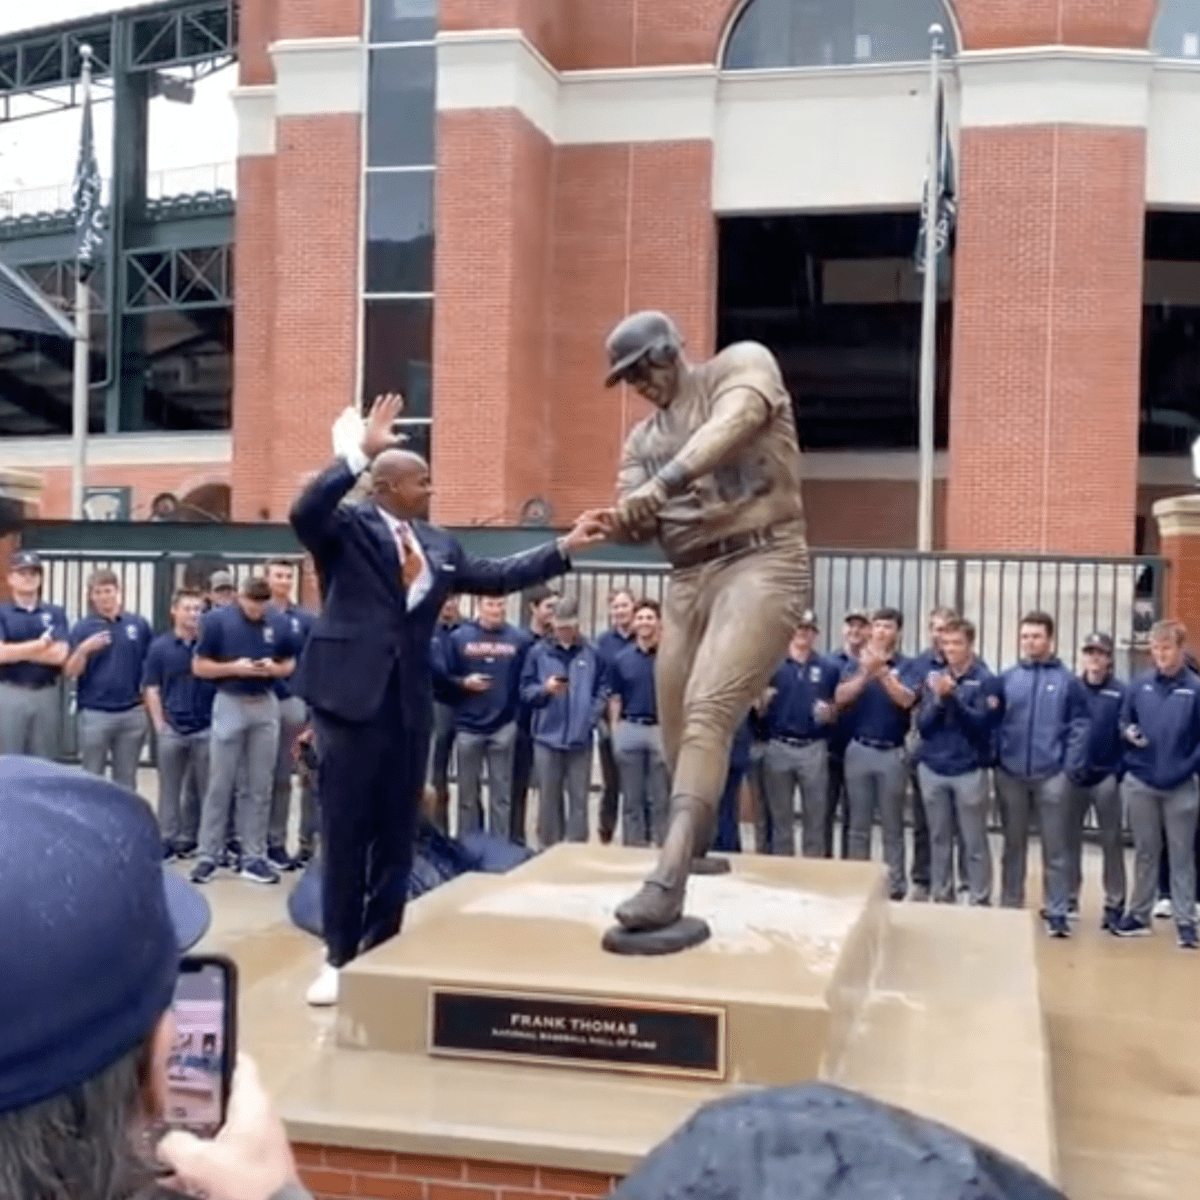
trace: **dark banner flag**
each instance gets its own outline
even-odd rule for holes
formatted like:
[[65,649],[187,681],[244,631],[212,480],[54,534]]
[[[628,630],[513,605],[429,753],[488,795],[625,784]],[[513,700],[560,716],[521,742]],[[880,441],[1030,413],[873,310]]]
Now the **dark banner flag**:
[[[945,111],[945,90],[939,82],[934,121],[938,130],[938,161],[935,166],[937,174],[935,230],[935,250],[940,269],[947,264],[949,251],[952,246],[957,212],[956,176],[952,141]],[[924,272],[928,223],[927,187],[923,195],[920,228],[916,250],[916,268],[919,274]]]
[[102,184],[95,153],[90,89],[85,84],[80,147],[73,188],[73,208],[76,236],[76,257],[80,279],[85,279],[94,268],[101,254],[104,240],[102,198]]

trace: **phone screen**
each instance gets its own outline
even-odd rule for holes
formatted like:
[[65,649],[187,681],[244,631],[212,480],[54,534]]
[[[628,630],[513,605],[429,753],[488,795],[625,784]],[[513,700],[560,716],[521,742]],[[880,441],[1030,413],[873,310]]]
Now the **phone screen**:
[[212,1137],[223,1124],[235,1054],[236,972],[231,961],[217,956],[187,956],[181,962],[174,998],[175,1039],[168,1061],[168,1100],[165,1118],[168,1126],[185,1128],[201,1136]]

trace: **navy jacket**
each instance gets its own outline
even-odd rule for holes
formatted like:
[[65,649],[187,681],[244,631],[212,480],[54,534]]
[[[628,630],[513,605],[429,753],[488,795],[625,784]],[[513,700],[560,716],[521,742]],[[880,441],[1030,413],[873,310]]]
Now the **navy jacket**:
[[1085,678],[1080,677],[1090,716],[1087,734],[1070,765],[1070,777],[1078,786],[1093,787],[1109,776],[1123,774],[1123,742],[1120,732],[1120,717],[1127,689],[1124,683],[1111,675],[1095,688]]
[[429,592],[411,612],[407,608],[396,543],[374,503],[340,504],[357,479],[341,458],[312,479],[294,505],[289,518],[300,541],[313,556],[322,579],[324,603],[293,677],[292,690],[317,710],[349,723],[368,723],[381,712],[392,670],[400,670],[403,716],[418,729],[428,729],[431,707],[430,641],[444,600],[453,592],[495,596],[518,591],[568,572],[571,564],[554,543],[503,559],[480,559],[467,554],[450,534],[420,520],[411,524],[434,577]]
[[[465,622],[451,634],[447,644],[449,683],[458,691],[459,699],[455,711],[455,728],[482,735],[492,735],[516,719],[520,705],[520,686],[522,670],[533,640],[530,632],[507,623],[494,630],[485,629],[476,622]],[[482,693],[465,692],[458,682],[472,674],[486,675],[491,681],[491,687]]]
[[1155,790],[1168,791],[1180,785],[1200,769],[1200,677],[1185,667],[1177,676],[1166,677],[1153,670],[1140,675],[1128,686],[1121,714],[1121,728],[1136,725],[1150,742],[1145,748],[1139,749],[1126,743],[1123,752],[1124,765],[1129,774]]
[[[944,698],[938,697],[928,686],[923,686],[915,723],[921,737],[918,760],[938,775],[950,777],[965,774],[987,766],[990,758],[990,736],[996,720],[996,710],[988,706],[988,684],[994,677],[985,664],[977,660],[958,680],[956,690]],[[928,664],[931,671],[936,667],[931,659]]]
[[[526,659],[521,681],[521,699],[532,711],[532,736],[535,742],[553,749],[572,750],[589,748],[592,744],[593,732],[604,710],[607,694],[605,668],[597,649],[585,641],[567,651],[555,641],[542,640],[533,646]],[[568,689],[563,693],[553,697],[545,688],[546,682],[557,675],[568,678]]]
[[430,648],[434,699],[439,703],[451,706],[457,705],[461,699],[461,693],[450,678],[449,662],[450,652],[450,637],[461,624],[447,625],[439,621],[435,627]]
[[1048,779],[1078,762],[1082,744],[1087,736],[1089,709],[1082,684],[1056,657],[1042,662],[1023,662],[1009,669],[993,683],[993,693],[999,702],[998,751],[999,764],[1009,775],[1024,779]]

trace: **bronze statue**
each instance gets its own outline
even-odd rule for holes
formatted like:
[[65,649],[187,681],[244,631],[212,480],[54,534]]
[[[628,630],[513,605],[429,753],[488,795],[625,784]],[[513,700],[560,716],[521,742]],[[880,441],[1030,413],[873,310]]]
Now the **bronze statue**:
[[659,721],[672,784],[669,825],[658,863],[639,891],[616,909],[620,927],[606,935],[605,948],[624,953],[664,953],[700,942],[710,933],[704,922],[682,917],[687,878],[710,846],[734,734],[781,661],[809,598],[810,576],[801,488],[801,459],[791,401],[774,354],[756,342],[732,345],[701,365],[688,362],[675,324],[665,314],[642,311],[623,320],[608,338],[609,387],[625,381],[657,409],[628,434],[618,479],[618,506],[605,515],[612,540],[631,542],[658,539],[671,566],[656,673]]

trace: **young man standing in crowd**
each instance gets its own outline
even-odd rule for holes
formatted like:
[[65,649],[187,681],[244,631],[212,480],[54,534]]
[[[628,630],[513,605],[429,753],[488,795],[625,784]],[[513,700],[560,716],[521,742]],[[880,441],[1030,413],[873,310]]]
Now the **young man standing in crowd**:
[[269,609],[270,589],[264,578],[247,579],[235,604],[210,614],[203,622],[192,668],[197,677],[214,682],[217,692],[213,707],[209,786],[202,805],[199,860],[190,877],[194,883],[208,883],[216,873],[224,845],[229,812],[240,767],[245,770],[245,803],[239,795],[236,817],[241,854],[240,877],[256,883],[278,884],[280,875],[267,860],[267,840],[272,788],[279,736],[279,700],[274,688],[275,681],[291,676],[296,664],[289,625]]
[[[620,779],[612,743],[612,731],[607,719],[607,710],[598,725],[598,749],[603,788],[599,813],[599,839],[604,844],[611,843],[618,821],[620,809]],[[611,592],[608,603],[610,628],[599,636],[596,646],[605,674],[611,674],[616,658],[633,643],[635,636],[633,625],[635,598],[629,590],[622,588]]]
[[203,600],[198,591],[181,590],[174,595],[171,608],[172,630],[152,640],[143,669],[143,695],[150,720],[156,732],[159,785],[158,813],[165,859],[190,857],[198,847],[200,810],[193,800],[193,793],[184,789],[185,776],[190,772],[201,797],[205,794],[208,785],[210,729],[215,690],[212,683],[194,676],[192,662],[198,640]]
[[50,760],[58,755],[61,731],[61,701],[58,686],[69,653],[67,616],[62,608],[42,601],[43,563],[35,551],[18,551],[11,559],[7,580],[13,600],[0,606],[0,754],[34,756]]
[[222,569],[213,573],[210,578],[206,601],[205,611],[212,611],[228,607],[234,603],[237,595],[234,577],[231,571]]
[[[513,762],[510,806],[511,814],[510,840],[524,846],[526,839],[527,809],[528,793],[533,774],[532,710],[519,702],[516,715],[517,728],[512,758]],[[553,617],[559,594],[544,585],[538,585],[524,593],[524,600],[530,605],[530,619],[529,632],[534,643],[553,638]]]
[[[528,653],[522,673],[521,700],[533,712],[534,768],[539,792],[538,837],[542,849],[560,841],[587,842],[589,834],[588,805],[592,766],[593,734],[605,703],[604,670],[596,650],[581,636],[577,602],[569,596],[558,601],[553,622],[554,638],[535,643]],[[564,786],[566,794],[566,808],[564,820]]]
[[1046,931],[1054,938],[1069,937],[1070,875],[1069,801],[1066,769],[1075,765],[1087,734],[1089,711],[1081,683],[1053,653],[1054,621],[1046,612],[1031,612],[1023,618],[1019,630],[1021,661],[996,680],[989,702],[998,715],[998,766],[995,777],[1004,835],[1002,878],[1002,905],[1016,909],[1024,906],[1031,809],[1036,807],[1041,833]]
[[828,801],[828,739],[837,715],[833,700],[841,672],[835,660],[822,658],[814,649],[819,627],[814,611],[805,611],[789,647],[788,657],[772,679],[766,716],[769,740],[764,758],[763,773],[769,818],[771,855],[795,855],[795,791],[799,788],[802,806],[802,852],[805,857],[823,857],[826,825],[825,808]]
[[609,720],[613,733],[613,749],[620,772],[623,802],[622,841],[627,846],[661,845],[666,832],[669,813],[670,779],[665,760],[657,711],[655,667],[661,629],[661,609],[654,600],[640,600],[634,610],[635,643],[617,656],[609,680]]
[[[268,833],[268,860],[279,870],[292,870],[296,864],[286,848],[292,793],[292,780],[297,764],[297,740],[310,723],[307,706],[302,698],[293,695],[289,679],[282,678],[275,681],[275,691],[279,701],[279,742],[275,767]],[[276,558],[266,563],[266,580],[270,590],[272,611],[288,625],[293,656],[298,660],[313,628],[314,615],[294,604],[293,596],[296,588],[296,565],[290,559]],[[316,830],[316,815],[311,781],[307,773],[302,778],[299,840],[300,848],[311,847]]]
[[430,759],[427,778],[435,796],[434,824],[444,833],[449,833],[449,768],[455,740],[455,710],[459,697],[457,689],[445,683],[449,650],[449,639],[462,622],[459,597],[451,594],[443,603],[431,642],[430,658],[433,670],[433,723],[430,744]]
[[[828,799],[825,816],[824,857],[834,858],[834,833],[838,812],[842,817],[841,859],[849,858],[849,811],[845,788],[844,758],[851,734],[851,723],[847,714],[840,712],[830,733],[828,748]],[[870,623],[865,612],[853,610],[844,615],[842,633],[842,648],[831,655],[839,669],[839,676],[844,679],[857,663],[870,635]]]
[[989,790],[986,769],[996,711],[987,705],[990,671],[974,656],[975,626],[954,616],[942,621],[938,636],[943,665],[937,668],[931,661],[924,680],[916,722],[921,739],[919,804],[924,806],[930,836],[932,900],[952,905],[956,899],[954,856],[957,831],[961,831],[966,880],[972,905],[987,905],[991,903],[992,865],[988,833]]
[[529,633],[506,623],[506,600],[501,597],[482,597],[478,603],[478,620],[461,625],[450,637],[446,682],[455,687],[461,697],[455,715],[458,762],[458,837],[481,828],[485,822],[480,793],[483,767],[486,760],[488,781],[487,829],[494,837],[513,838],[512,807],[513,760],[516,741],[520,677],[532,639]]
[[[920,776],[918,768],[920,756],[919,752],[910,756],[909,777],[912,798],[913,828],[912,900],[923,901],[929,899],[931,883],[931,842],[926,809],[922,800]],[[941,636],[948,622],[957,618],[958,613],[946,606],[938,606],[930,612],[928,620],[929,645],[914,660],[913,668],[914,678],[924,681],[931,673],[943,671],[947,663],[941,647]]]
[[910,723],[910,711],[917,698],[910,660],[899,654],[899,639],[904,617],[894,608],[880,608],[872,615],[871,636],[857,663],[847,667],[835,694],[838,707],[847,711],[851,738],[845,754],[845,779],[850,818],[850,859],[869,860],[874,813],[879,808],[890,897],[893,901],[904,900],[908,889],[904,827],[904,810],[907,776],[904,747]]
[[1185,654],[1186,629],[1176,622],[1164,621],[1153,626],[1149,640],[1153,667],[1130,683],[1121,711],[1125,773],[1121,786],[1135,845],[1135,877],[1128,911],[1114,930],[1122,938],[1150,934],[1161,842],[1164,832],[1168,847],[1172,904],[1179,947],[1190,950],[1200,949],[1196,920],[1196,883],[1194,849],[1200,800],[1196,775],[1200,765],[1200,678],[1187,668]]
[[1088,811],[1094,808],[1102,846],[1104,902],[1102,929],[1114,931],[1123,916],[1126,897],[1123,816],[1119,785],[1123,755],[1119,721],[1127,687],[1113,675],[1113,640],[1107,633],[1093,632],[1085,639],[1082,649],[1084,665],[1081,680],[1089,709],[1088,729],[1079,760],[1073,763],[1068,775],[1070,784],[1070,856],[1069,865],[1071,913],[1078,913],[1081,887],[1083,826]]
[[76,624],[70,634],[71,652],[64,667],[67,677],[77,679],[76,705],[79,713],[80,762],[87,772],[103,776],[110,761],[113,781],[136,791],[138,762],[148,728],[141,692],[144,660],[154,634],[144,617],[123,611],[121,587],[115,572],[99,569],[88,580],[88,599],[93,613]]

